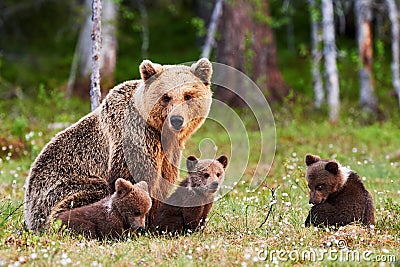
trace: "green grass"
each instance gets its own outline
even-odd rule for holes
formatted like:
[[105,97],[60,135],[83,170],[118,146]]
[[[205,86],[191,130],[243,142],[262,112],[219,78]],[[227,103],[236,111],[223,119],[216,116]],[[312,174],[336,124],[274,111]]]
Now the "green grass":
[[[31,266],[137,266],[261,266],[265,265],[328,266],[356,266],[360,264],[354,255],[364,256],[371,260],[378,256],[388,257],[394,255],[399,265],[400,255],[400,154],[400,128],[398,110],[387,111],[386,120],[377,122],[368,119],[351,104],[343,103],[341,120],[336,124],[327,123],[327,112],[315,110],[308,99],[298,99],[281,107],[273,107],[277,133],[277,149],[271,171],[257,190],[253,191],[248,183],[257,164],[257,157],[250,155],[244,176],[231,191],[215,203],[206,228],[191,235],[175,237],[155,237],[149,234],[118,241],[96,241],[55,231],[40,236],[23,230],[23,212],[20,206],[23,201],[24,185],[31,164],[41,149],[58,130],[49,130],[48,124],[56,122],[73,122],[89,111],[89,103],[76,100],[67,101],[50,93],[45,93],[37,98],[1,102],[0,109],[1,129],[0,165],[0,266],[19,263]],[[305,168],[304,159],[305,153],[314,153],[326,158],[334,158],[358,172],[373,196],[376,207],[376,224],[374,228],[364,228],[357,226],[349,226],[338,230],[328,229],[304,228],[303,223],[309,209],[307,188],[304,176]],[[229,153],[229,136],[218,125],[208,122],[186,143],[185,155],[207,151],[208,143],[204,143],[198,152],[200,141],[207,137],[213,140],[218,147],[218,154]],[[252,126],[251,118],[240,113],[247,127],[252,147],[256,147],[259,134]],[[321,262],[298,258],[301,253],[316,253],[320,256],[326,251]],[[334,259],[341,255],[349,261],[328,260],[328,251]],[[346,242],[348,250],[339,250],[340,242]],[[379,262],[368,262],[363,260],[361,264],[379,266]]]

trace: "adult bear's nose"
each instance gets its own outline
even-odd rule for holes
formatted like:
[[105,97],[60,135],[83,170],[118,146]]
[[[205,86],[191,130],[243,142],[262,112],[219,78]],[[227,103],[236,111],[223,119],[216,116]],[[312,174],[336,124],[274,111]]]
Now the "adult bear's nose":
[[173,115],[172,117],[171,115],[170,122],[172,126],[175,130],[180,130],[182,127],[184,121],[183,117],[175,115]]

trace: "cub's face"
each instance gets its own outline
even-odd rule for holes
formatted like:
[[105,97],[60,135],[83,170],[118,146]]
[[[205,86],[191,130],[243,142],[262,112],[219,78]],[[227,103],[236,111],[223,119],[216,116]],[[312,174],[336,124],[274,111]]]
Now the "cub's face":
[[113,203],[113,208],[119,209],[118,210],[124,219],[124,223],[131,229],[136,230],[141,228],[145,228],[145,222],[146,216],[150,210],[152,204],[151,199],[148,192],[148,186],[146,182],[142,181],[136,184],[132,185],[129,181],[119,178],[116,182],[116,191],[112,199]]
[[207,116],[210,108],[212,94],[210,89],[212,70],[212,64],[206,59],[201,59],[190,67],[181,65],[163,66],[158,64],[154,64],[147,60],[143,61],[140,67],[141,75],[144,83],[135,94],[135,103],[139,110],[142,116],[146,119],[148,124],[160,131],[167,130],[180,134],[184,139],[200,126]]
[[339,164],[334,161],[328,161],[322,160],[317,156],[312,155],[308,154],[305,160],[307,167],[306,173],[306,177],[310,191],[310,195],[309,204],[320,204],[326,201],[329,195],[339,190],[343,185],[345,181],[339,169]]
[[203,160],[199,160],[192,156],[188,157],[187,162],[187,168],[189,172],[189,183],[192,188],[196,188],[204,189],[204,193],[205,192],[213,194],[216,193],[222,184],[225,176],[225,171],[228,161],[226,156],[224,154],[215,160],[207,159]]

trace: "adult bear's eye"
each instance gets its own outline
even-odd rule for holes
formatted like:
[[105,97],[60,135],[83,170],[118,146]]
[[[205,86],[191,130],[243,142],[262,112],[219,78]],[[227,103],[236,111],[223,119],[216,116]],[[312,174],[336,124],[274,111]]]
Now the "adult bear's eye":
[[164,102],[168,103],[172,98],[166,94],[164,94],[162,98]]
[[185,94],[187,95],[184,95],[184,99],[185,101],[189,101],[189,100],[193,99],[193,96],[189,94]]
[[323,189],[323,185],[318,185],[314,188],[318,191],[321,191]]
[[135,217],[141,216],[141,212],[139,211],[135,211],[134,214]]

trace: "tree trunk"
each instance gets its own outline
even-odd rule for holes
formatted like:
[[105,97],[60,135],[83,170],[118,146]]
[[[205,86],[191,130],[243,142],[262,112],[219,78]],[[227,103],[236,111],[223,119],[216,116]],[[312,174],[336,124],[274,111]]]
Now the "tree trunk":
[[146,4],[144,0],[138,0],[138,6],[141,18],[142,38],[142,44],[141,49],[142,59],[147,59],[148,55],[149,41],[149,25],[148,14]]
[[[85,0],[85,9],[87,13],[79,35],[73,62],[71,67],[71,71],[66,94],[67,97],[72,95],[72,91],[83,97],[89,96],[90,84],[89,76],[92,70],[91,40],[92,26],[92,16],[91,12],[92,8],[92,0]],[[114,73],[116,64],[117,44],[116,32],[117,12],[117,3],[113,0],[104,0],[102,8],[103,36],[103,40],[100,58],[100,62],[101,84],[103,89],[111,88],[114,84]]]
[[369,111],[374,112],[376,111],[377,103],[373,93],[372,65],[373,59],[372,36],[371,24],[372,16],[372,0],[355,0],[355,13],[357,24],[357,33],[358,47],[360,60],[362,65],[359,71],[360,85],[360,105],[363,109]]
[[[216,54],[216,61],[226,64],[243,72],[253,79],[264,93],[269,101],[282,101],[284,97],[288,95],[289,89],[283,79],[277,64],[277,53],[273,33],[271,29],[268,25],[269,11],[267,1],[252,2],[241,0],[235,1],[224,1],[223,6],[223,12],[219,24]],[[240,106],[244,104],[237,95],[223,88],[217,87],[215,94],[216,97],[232,106]]]
[[116,38],[117,29],[116,25],[117,21],[117,6],[115,0],[103,0],[102,9],[102,13],[101,17],[102,25],[102,38],[100,62],[101,83],[102,87],[108,89],[114,86],[114,73],[116,64],[117,48],[117,36]]
[[400,108],[400,88],[399,65],[399,32],[398,11],[397,6],[394,0],[386,0],[387,8],[388,6],[389,17],[391,22],[392,42],[392,62],[391,66],[392,72],[392,83],[398,97],[399,106]]
[[320,49],[321,45],[321,25],[319,19],[319,11],[316,5],[315,0],[309,0],[310,11],[311,27],[311,32],[312,54],[312,67],[313,85],[315,96],[315,107],[320,108],[324,100],[325,95],[323,87],[323,83],[321,74],[320,69],[320,61],[322,57],[322,54]]
[[326,79],[326,83],[328,95],[329,113],[330,121],[334,122],[338,121],[340,104],[339,97],[339,89],[338,74],[336,60],[337,55],[335,41],[335,35],[334,20],[333,7],[332,0],[322,0],[322,6],[323,28],[324,50],[325,61]]
[[[255,70],[252,79],[259,82],[257,83],[266,94],[268,100],[272,102],[276,101],[281,102],[289,95],[289,86],[284,81],[278,65],[278,55],[273,32],[267,21],[259,21],[256,20],[254,32],[258,33],[257,37],[254,42],[253,66]],[[261,7],[256,7],[257,10],[263,10],[266,19],[270,17],[268,1],[261,1]],[[264,52],[266,59],[266,65],[262,65],[258,63],[258,56],[264,57]],[[265,83],[261,83],[264,79]]]
[[293,16],[294,10],[293,12],[293,7],[289,6],[291,5],[291,0],[284,0],[282,4],[283,13],[287,19],[286,32],[287,47],[290,52],[294,53],[295,49],[295,37],[293,20]]
[[[86,12],[85,19],[79,34],[78,41],[75,50],[73,60],[71,67],[70,74],[66,91],[66,96],[67,98],[71,97],[74,91],[78,93],[81,96],[87,96],[90,88],[89,80],[88,78],[90,73],[91,67],[91,37],[90,39],[92,23],[91,16],[92,0],[85,0],[85,4],[84,8]],[[77,77],[77,69],[79,69],[79,73]]]
[[91,86],[90,94],[91,100],[91,111],[95,110],[99,105],[101,96],[100,85],[100,62],[101,40],[101,15],[102,5],[101,0],[93,0],[92,5],[92,18],[93,24],[91,37],[92,39],[92,63]]
[[209,58],[211,53],[211,50],[215,43],[215,35],[218,24],[218,22],[222,14],[222,4],[224,0],[217,0],[213,11],[208,29],[207,37],[206,38],[205,43],[202,50],[201,57]]
[[339,33],[343,35],[344,33],[345,35],[346,25],[346,18],[343,7],[341,0],[337,1],[335,1],[336,13],[338,17],[339,23]]

